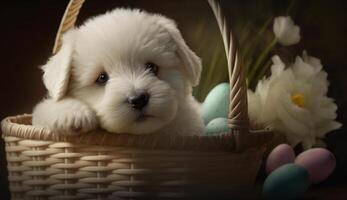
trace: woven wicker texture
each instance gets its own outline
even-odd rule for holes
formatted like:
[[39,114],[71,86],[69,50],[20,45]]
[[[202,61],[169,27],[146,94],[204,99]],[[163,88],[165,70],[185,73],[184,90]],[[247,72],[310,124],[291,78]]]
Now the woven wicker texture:
[[[65,136],[44,128],[35,127],[31,125],[31,115],[21,115],[7,118],[2,121],[2,136],[5,140],[8,165],[10,188],[13,199],[117,199],[170,198],[184,198],[190,188],[211,185],[216,187],[253,185],[256,175],[261,163],[266,144],[271,140],[272,135],[270,130],[249,131],[248,122],[245,74],[237,48],[236,41],[219,5],[217,0],[208,0],[222,34],[227,58],[231,88],[231,98],[229,117],[230,134],[218,136],[191,136],[187,137],[179,136],[151,135],[140,136],[111,134],[101,130],[97,130],[80,136]],[[69,29],[73,27],[84,0],[71,0],[62,19],[57,35],[53,53],[59,50],[61,36]]]
[[204,152],[190,151],[172,151],[148,150],[135,148],[107,147],[68,143],[64,142],[38,141],[9,136],[5,138],[8,161],[10,188],[13,199],[32,199],[30,198],[51,199],[111,199],[116,197],[122,199],[153,197],[167,198],[178,197],[185,197],[187,189],[201,186],[205,187],[212,183],[220,187],[235,185],[239,186],[252,184],[257,173],[255,169],[259,166],[263,152],[263,148],[252,149],[244,153],[234,153],[219,151]]

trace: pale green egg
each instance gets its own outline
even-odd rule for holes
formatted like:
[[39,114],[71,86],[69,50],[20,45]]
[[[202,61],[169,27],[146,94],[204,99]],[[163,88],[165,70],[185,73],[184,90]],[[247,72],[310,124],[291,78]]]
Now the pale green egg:
[[208,124],[212,119],[219,118],[227,118],[229,110],[230,96],[229,98],[230,92],[230,85],[227,83],[221,83],[213,88],[209,93],[205,99],[205,100],[202,106],[202,116],[205,124]]
[[206,127],[206,134],[209,135],[218,135],[222,133],[225,133],[229,131],[228,123],[228,119],[226,118],[218,118],[211,120]]

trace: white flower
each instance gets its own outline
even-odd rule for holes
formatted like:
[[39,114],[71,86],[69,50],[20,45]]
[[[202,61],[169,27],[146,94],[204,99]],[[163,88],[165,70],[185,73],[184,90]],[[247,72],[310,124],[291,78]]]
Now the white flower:
[[319,59],[308,56],[305,51],[302,57],[297,57],[295,63],[289,68],[285,69],[285,65],[277,55],[272,58],[273,62],[271,69],[272,74],[269,78],[265,78],[258,82],[255,92],[248,90],[249,108],[250,119],[255,123],[266,125],[286,134],[287,140],[294,146],[302,141],[304,148],[309,148],[316,143],[317,138],[322,138],[330,131],[340,128],[341,124],[335,121],[337,107],[333,100],[327,97],[328,86],[327,73],[322,70],[322,66]]
[[300,40],[300,27],[294,24],[294,23],[290,16],[284,17],[285,16],[282,16],[274,18],[273,29],[275,36],[280,44],[284,46],[289,46],[298,43]]

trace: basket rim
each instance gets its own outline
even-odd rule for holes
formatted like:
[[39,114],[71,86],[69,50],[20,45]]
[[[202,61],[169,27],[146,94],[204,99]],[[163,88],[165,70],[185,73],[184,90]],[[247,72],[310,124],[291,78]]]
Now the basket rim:
[[[76,136],[72,136],[66,135],[52,131],[44,127],[37,127],[30,124],[32,116],[31,114],[21,114],[23,115],[11,116],[4,118],[1,123],[2,137],[15,137],[33,140],[60,142],[66,142],[78,144],[94,145],[118,147],[129,147],[149,149],[176,150],[182,150],[225,151],[235,151],[235,135],[231,133],[227,133],[213,136],[191,136],[156,134],[142,135],[120,134],[111,133],[100,129]],[[272,138],[272,130],[268,129],[260,130],[251,131],[248,138],[249,142],[248,148],[243,149],[245,150],[252,148],[260,148],[267,144]]]

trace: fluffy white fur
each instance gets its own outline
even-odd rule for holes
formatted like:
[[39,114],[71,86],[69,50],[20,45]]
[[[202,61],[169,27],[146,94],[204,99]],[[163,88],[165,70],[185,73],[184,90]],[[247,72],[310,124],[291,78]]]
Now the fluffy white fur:
[[[161,15],[148,13],[140,10],[116,9],[111,12],[96,17],[89,20],[81,27],[72,29],[64,35],[61,50],[42,67],[44,72],[43,81],[49,92],[49,98],[45,99],[34,108],[33,117],[33,125],[48,127],[59,132],[76,134],[90,131],[99,127],[115,133],[125,133],[138,134],[157,133],[195,135],[204,133],[204,126],[200,114],[200,106],[191,95],[192,86],[198,85],[201,71],[201,61],[186,44],[173,21]],[[127,101],[129,96],[139,94],[145,91],[151,95],[148,104],[142,111],[134,110]],[[146,62],[153,62],[159,66],[159,72],[156,76],[144,67]],[[104,86],[96,84],[96,80],[101,72],[107,72],[109,80]],[[139,120],[140,115],[149,116]]]

